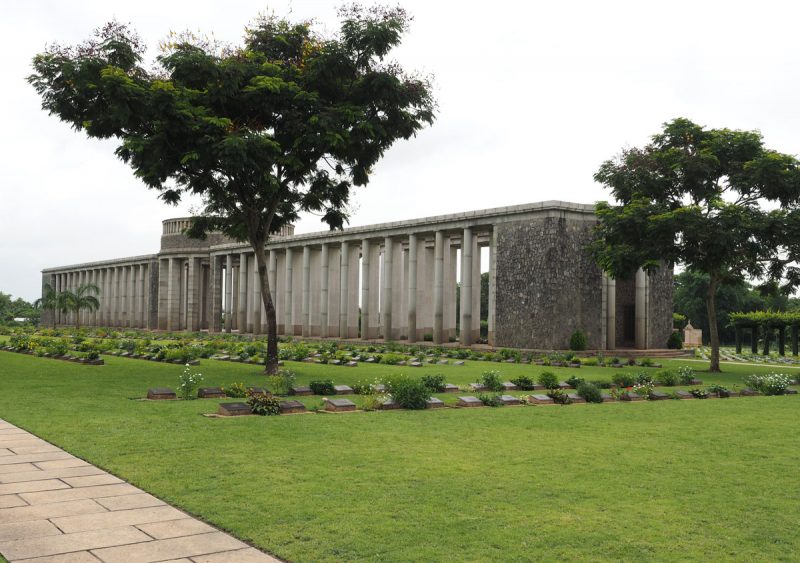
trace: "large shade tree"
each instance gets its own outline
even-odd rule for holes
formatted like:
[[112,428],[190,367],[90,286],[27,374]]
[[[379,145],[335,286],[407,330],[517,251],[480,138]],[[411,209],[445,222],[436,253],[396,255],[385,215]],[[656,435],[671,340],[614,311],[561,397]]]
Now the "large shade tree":
[[362,8],[356,5],[340,10],[341,27],[338,33],[328,38],[317,33],[310,21],[293,22],[272,16],[260,18],[247,28],[241,46],[223,46],[185,34],[166,39],[152,71],[143,66],[143,44],[129,28],[113,23],[98,31],[93,39],[76,47],[54,46],[35,57],[30,81],[41,95],[44,109],[92,137],[119,139],[116,154],[133,168],[135,174],[169,203],[177,203],[185,193],[202,196],[204,207],[187,233],[202,238],[217,230],[239,241],[249,242],[254,250],[268,330],[266,371],[277,371],[277,323],[267,275],[265,246],[271,234],[297,219],[300,212],[317,212],[331,229],[343,228],[352,187],[366,185],[375,164],[395,141],[409,138],[434,119],[435,106],[429,79],[408,73],[386,57],[399,44],[410,20],[402,8]]
[[800,226],[798,222],[800,198],[800,164],[795,157],[765,148],[760,132],[705,128],[685,119],[674,119],[644,147],[626,149],[616,158],[602,164],[594,179],[610,189],[615,203],[601,202],[597,204],[598,224],[594,253],[601,267],[615,277],[628,277],[639,267],[651,271],[663,264],[682,263],[688,270],[709,276],[705,300],[711,348],[711,371],[720,371],[716,299],[720,287],[753,278],[766,288],[790,292],[800,282],[796,259]]

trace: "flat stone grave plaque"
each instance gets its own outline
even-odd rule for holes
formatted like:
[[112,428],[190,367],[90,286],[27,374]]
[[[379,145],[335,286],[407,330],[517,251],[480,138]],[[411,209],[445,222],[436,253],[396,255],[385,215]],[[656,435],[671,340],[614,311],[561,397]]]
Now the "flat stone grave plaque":
[[298,401],[294,400],[288,401],[283,401],[279,403],[279,407],[282,414],[291,414],[302,413],[306,412],[306,408],[304,404]]
[[426,408],[430,409],[433,408],[441,408],[445,406],[445,403],[440,399],[434,397],[430,397],[426,402]]
[[637,394],[633,392],[632,392],[625,395],[623,396],[623,400],[632,401],[642,401],[643,399],[642,397]]
[[504,382],[503,381],[502,386],[504,390],[516,390],[518,389],[517,385],[516,385],[511,382]]
[[474,391],[483,391],[487,390],[487,388],[484,384],[480,383],[471,383],[470,386]]
[[601,393],[601,398],[603,402],[611,402],[615,401],[615,398],[611,395],[607,393]]
[[391,400],[384,401],[381,405],[381,410],[393,410],[398,409],[401,407],[396,402],[390,399]]
[[703,384],[702,380],[696,379],[696,378],[689,381],[688,385],[692,385],[694,386],[701,385]]
[[147,398],[151,400],[173,400],[177,398],[175,393],[172,389],[166,388],[150,388],[147,392]]
[[694,399],[693,395],[687,391],[679,390],[681,391],[676,391],[676,396],[678,396],[680,400],[681,399]]
[[341,360],[335,359],[328,362],[332,365],[341,365]]
[[566,395],[571,399],[573,403],[584,403],[586,402],[584,398],[580,396],[575,393],[570,393]]
[[345,364],[348,367],[356,367],[358,366],[358,362],[354,361],[350,361]]
[[447,393],[455,393],[460,391],[458,390],[460,390],[458,386],[450,383],[446,383],[444,387],[444,392]]
[[218,414],[222,416],[243,416],[252,414],[250,407],[246,403],[238,402],[233,403],[220,403],[219,405]]
[[394,365],[401,366],[405,366],[407,362],[404,360],[400,361],[399,361]]
[[794,389],[786,389],[785,394],[793,395],[794,394],[798,394],[798,391]]
[[254,394],[272,396],[272,393],[268,390],[262,387],[255,387],[249,386],[251,387],[247,387],[247,391],[251,394]]
[[225,398],[226,396],[223,390],[219,387],[202,387],[198,389],[198,398]]
[[571,389],[574,388],[569,384],[565,382],[560,382],[558,386],[559,389],[564,389],[562,390]]
[[352,357],[352,359],[355,361],[360,361],[361,359],[360,355],[357,355]]
[[485,406],[481,400],[476,397],[472,396],[462,396],[458,398],[458,406],[463,407],[481,407]]
[[365,360],[366,363],[373,363],[375,362],[375,358],[374,357],[370,357]]
[[216,359],[224,361],[226,361],[230,360],[230,356],[226,355],[221,355],[223,356],[218,356]]
[[334,390],[336,395],[342,395],[353,394],[354,392],[352,388],[346,385],[334,385]]
[[325,410],[331,412],[347,412],[356,410],[356,405],[351,401],[347,399],[329,399],[326,403]]
[[463,361],[455,361],[453,365],[457,366],[461,366],[465,365],[465,362]]
[[309,387],[305,386],[296,386],[291,388],[291,395],[302,396],[313,395],[313,391]]
[[437,365],[448,365],[449,363],[449,361],[447,360],[439,360],[437,363]]
[[515,405],[519,405],[522,403],[518,397],[510,395],[500,395],[499,400],[505,405],[511,406]]
[[512,358],[508,358],[510,359],[505,360],[505,363],[516,363],[516,360]]
[[378,393],[383,393],[387,390],[384,384],[372,384],[371,386],[374,391]]
[[409,363],[410,367],[421,367],[424,365],[420,362],[416,361]]
[[758,395],[758,392],[754,390],[751,388],[743,388],[740,392],[741,397],[742,396],[753,396]]
[[536,404],[553,404],[553,399],[547,395],[539,394],[535,394],[530,397],[531,401]]
[[317,362],[317,359],[313,357],[307,357],[306,359],[305,357],[302,361],[306,363],[313,363]]
[[666,393],[656,391],[652,391],[649,395],[650,400],[667,400],[671,398],[671,395]]

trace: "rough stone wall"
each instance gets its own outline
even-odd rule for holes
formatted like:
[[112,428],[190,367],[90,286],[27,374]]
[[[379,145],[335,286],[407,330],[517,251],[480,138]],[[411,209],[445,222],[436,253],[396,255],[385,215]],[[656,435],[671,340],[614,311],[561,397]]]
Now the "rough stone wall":
[[672,331],[673,293],[673,266],[665,264],[649,277],[649,299],[647,316],[649,325],[647,347],[657,349],[666,348],[667,341]]
[[147,290],[149,293],[149,302],[147,314],[147,318],[148,328],[153,329],[158,329],[158,309],[159,269],[159,260],[151,260],[148,265],[148,277],[149,277]]
[[616,306],[615,315],[616,327],[615,342],[617,348],[633,348],[635,344],[635,336],[626,339],[625,334],[625,311],[628,306],[635,307],[635,276],[632,275],[628,278],[621,278],[616,280]]
[[199,251],[208,251],[210,246],[236,242],[218,233],[210,233],[205,240],[190,238],[182,234],[172,234],[162,235],[161,240],[161,252],[179,249],[189,249]]
[[593,222],[554,217],[549,217],[530,221],[508,223],[497,225],[497,260],[496,345],[502,347],[550,349],[568,349],[571,334],[577,329],[583,330],[587,337],[587,348],[602,348],[602,274],[586,249],[591,239]]

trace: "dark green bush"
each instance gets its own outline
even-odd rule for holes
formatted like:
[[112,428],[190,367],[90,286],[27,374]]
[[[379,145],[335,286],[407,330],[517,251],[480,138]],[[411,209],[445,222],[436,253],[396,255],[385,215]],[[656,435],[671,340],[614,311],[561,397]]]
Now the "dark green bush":
[[534,380],[527,376],[523,375],[511,380],[511,382],[515,385],[521,390],[532,390],[534,387]]
[[543,385],[547,389],[553,389],[557,388],[559,384],[559,380],[557,376],[552,372],[548,371],[544,371],[539,375],[538,380],[539,384]]
[[422,376],[420,380],[423,384],[428,389],[430,393],[439,393],[444,392],[446,383],[445,376],[441,374],[431,375],[426,375]]
[[668,349],[683,349],[683,341],[680,332],[672,332],[668,338],[666,345]]
[[276,398],[269,395],[257,393],[248,393],[246,402],[250,407],[253,413],[259,415],[263,416],[280,415],[280,401]]
[[334,388],[332,380],[314,380],[309,383],[310,388],[315,395],[330,395],[335,393]]
[[661,385],[670,387],[677,385],[679,381],[679,377],[676,373],[669,370],[661,370],[656,375],[656,379]]
[[577,387],[576,393],[588,403],[601,403],[603,402],[600,389],[592,383],[586,382],[581,382]]
[[247,392],[244,384],[240,382],[236,383],[233,383],[227,387],[223,388],[226,396],[233,398],[241,398],[247,396]]
[[612,382],[619,387],[627,388],[628,387],[632,387],[636,381],[635,377],[633,375],[626,373],[616,373],[612,379]]
[[552,389],[548,392],[548,396],[553,399],[554,403],[557,404],[567,405],[572,403],[572,399],[568,396],[567,392],[560,389]]
[[430,390],[418,379],[411,379],[403,375],[390,378],[385,383],[388,392],[392,398],[401,408],[412,409],[425,409],[427,405],[427,401],[430,397]]
[[477,394],[477,398],[483,402],[486,406],[493,407],[499,407],[503,404],[498,395],[494,394],[482,394]]
[[582,351],[586,349],[587,341],[584,332],[580,330],[576,330],[571,336],[569,346],[570,350],[577,351]]
[[573,376],[572,376],[566,380],[566,383],[573,387],[577,389],[578,386],[585,381],[584,379],[579,377]]
[[490,370],[482,373],[481,381],[486,388],[491,391],[500,391],[503,389],[501,377],[499,371],[494,370]]
[[610,388],[612,384],[610,381],[600,380],[594,380],[589,383],[591,383],[601,389],[608,389]]

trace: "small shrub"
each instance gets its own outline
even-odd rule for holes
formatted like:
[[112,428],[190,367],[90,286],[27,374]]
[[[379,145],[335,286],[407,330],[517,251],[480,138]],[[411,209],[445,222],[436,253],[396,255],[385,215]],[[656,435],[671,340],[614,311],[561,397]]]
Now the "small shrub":
[[530,390],[534,389],[534,380],[527,376],[523,375],[511,380],[511,382],[516,385],[518,389],[523,390]]
[[744,379],[745,384],[766,395],[781,395],[785,394],[789,386],[791,379],[789,376],[772,372],[767,374],[761,375],[756,374],[747,376]]
[[636,381],[635,377],[631,374],[625,373],[616,373],[612,379],[612,382],[619,387],[627,388],[633,386]]
[[643,367],[653,367],[654,363],[654,361],[650,358],[641,358],[639,362],[639,365]]
[[504,361],[512,359],[518,364],[521,360],[521,353],[517,350],[510,349],[506,348],[502,348],[504,349],[499,350],[498,354],[500,359]]
[[700,399],[707,399],[709,395],[707,391],[698,388],[694,388],[689,390],[689,394],[690,392],[695,398]]
[[309,387],[315,395],[330,395],[335,393],[333,382],[330,380],[314,380],[309,383]]
[[557,404],[567,405],[572,403],[572,399],[568,395],[566,392],[560,389],[551,389],[547,396],[553,399],[554,403]]
[[247,396],[247,392],[244,383],[237,382],[223,388],[223,389],[227,397],[236,398],[242,398]]
[[640,396],[644,398],[648,398],[654,387],[652,382],[641,382],[643,383],[638,383],[633,386],[633,392]]
[[689,366],[682,366],[678,368],[678,376],[679,380],[682,385],[689,385],[695,378],[695,374],[694,369]]
[[714,394],[720,397],[730,397],[730,391],[725,387],[721,385],[717,384],[713,384],[707,387],[710,394]]
[[431,393],[439,393],[444,392],[446,383],[445,376],[441,374],[431,375],[425,375],[421,376],[421,382],[428,388]]
[[382,356],[380,360],[380,363],[388,365],[396,365],[405,359],[405,357],[399,354],[393,353],[389,353]]
[[285,396],[290,394],[291,388],[295,385],[296,379],[296,374],[292,370],[284,369],[280,369],[276,375],[269,376],[267,379],[268,385],[275,393],[275,394]]
[[187,364],[179,377],[178,390],[178,395],[185,400],[194,399],[196,395],[196,390],[203,378],[201,374],[193,372],[188,364]]
[[683,341],[680,332],[672,332],[668,338],[666,345],[668,349],[683,349]]
[[276,398],[269,395],[258,393],[248,393],[246,401],[254,414],[262,416],[271,416],[280,414],[280,401]]
[[581,382],[577,387],[576,393],[588,403],[603,403],[601,392],[599,388],[593,384],[588,382]]
[[637,373],[636,378],[637,383],[642,384],[648,384],[652,385],[653,381],[652,375],[644,371],[640,371],[642,372]]
[[501,377],[500,372],[496,370],[489,370],[482,373],[481,381],[488,390],[497,392],[503,389]]
[[664,386],[671,387],[677,385],[679,381],[679,377],[676,373],[669,370],[662,370],[656,374],[656,378],[659,383]]
[[577,330],[573,332],[570,338],[569,346],[570,350],[577,351],[582,351],[586,349],[587,343],[586,336],[582,330]]
[[573,387],[577,389],[578,386],[585,381],[584,379],[579,377],[573,376],[572,376],[566,380],[566,383]]
[[611,388],[612,384],[610,381],[602,380],[594,380],[589,383],[591,383],[600,389],[607,389]]
[[502,402],[498,396],[494,394],[478,394],[477,397],[480,400],[487,406],[492,407],[497,407],[502,406]]
[[353,390],[354,394],[361,395],[365,395],[372,394],[374,391],[372,384],[360,381],[355,383],[351,386]]
[[552,372],[548,371],[543,371],[538,378],[538,382],[547,389],[555,389],[558,387],[559,383],[558,377]]
[[430,390],[418,379],[411,379],[403,375],[388,378],[385,384],[388,392],[396,403],[402,408],[411,409],[424,409],[427,405],[427,401],[430,397]]

